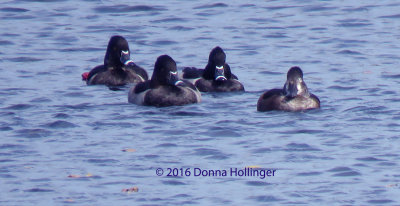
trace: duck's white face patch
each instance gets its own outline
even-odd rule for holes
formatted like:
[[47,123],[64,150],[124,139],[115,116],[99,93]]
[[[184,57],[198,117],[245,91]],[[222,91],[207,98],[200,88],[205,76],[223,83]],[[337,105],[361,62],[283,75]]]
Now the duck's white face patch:
[[134,63],[133,60],[130,59],[130,54],[129,50],[125,50],[127,51],[122,50],[121,53],[120,61],[125,65],[131,64]]
[[183,84],[183,81],[179,80],[175,82],[175,86],[179,86]]
[[296,86],[297,90],[298,90],[297,94],[299,95],[301,94],[306,95],[308,92],[307,86],[306,85],[303,80],[304,79],[298,78],[297,82],[298,80],[298,82]]
[[125,65],[134,64],[134,61],[130,59],[131,60],[128,60],[124,63]]
[[171,83],[176,86],[179,86],[184,84],[183,81],[180,80],[178,76],[178,71],[172,72],[174,71],[170,71],[170,81],[169,79],[170,83]]
[[220,81],[222,81],[227,80],[225,76],[224,75],[224,67],[223,65],[221,66],[216,66],[215,76],[215,80]]
[[222,76],[218,76],[214,79],[218,81],[223,81],[227,80],[226,77]]
[[303,90],[303,88],[301,84],[299,83],[295,86],[297,86],[297,90],[298,90],[297,94],[300,94]]

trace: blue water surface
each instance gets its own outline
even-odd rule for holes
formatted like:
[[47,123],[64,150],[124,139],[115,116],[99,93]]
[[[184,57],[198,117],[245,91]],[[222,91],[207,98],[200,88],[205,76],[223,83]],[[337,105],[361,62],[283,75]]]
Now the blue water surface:
[[[400,60],[400,2],[394,0],[380,1],[320,1],[316,0],[252,1],[193,1],[173,0],[157,1],[45,0],[8,0],[0,2],[0,205],[238,205],[242,204],[267,205],[400,205],[400,156],[399,152],[400,110]],[[203,94],[201,103],[179,107],[157,108],[132,105],[127,102],[128,86],[116,91],[103,86],[87,86],[81,79],[81,74],[102,63],[108,41],[112,35],[122,35],[128,40],[134,61],[151,75],[156,58],[165,53],[175,59],[180,70],[185,66],[205,67],[211,49],[219,45],[225,50],[231,69],[245,85],[246,93],[219,94],[215,93]],[[287,112],[256,112],[256,104],[259,96],[268,89],[283,87],[288,69],[297,65],[303,69],[305,80],[311,92],[320,98],[322,106],[319,110],[295,113]],[[209,171],[237,168],[241,170],[247,168],[276,170],[275,175],[262,179],[256,176],[193,176],[194,167]],[[167,176],[168,168],[189,169],[190,175]],[[158,167],[165,172],[159,177],[156,173]],[[137,187],[138,191],[128,192],[124,189]]]

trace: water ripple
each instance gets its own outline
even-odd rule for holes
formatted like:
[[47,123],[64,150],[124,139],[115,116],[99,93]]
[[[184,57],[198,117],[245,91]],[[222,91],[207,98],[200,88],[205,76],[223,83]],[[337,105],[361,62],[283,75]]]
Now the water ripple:
[[337,25],[340,27],[364,27],[372,25],[371,23],[355,23],[345,22],[347,23],[341,23]]
[[264,7],[265,9],[274,11],[275,10],[281,10],[293,8],[297,8],[299,6],[291,6],[287,5],[289,6],[270,6]]
[[158,6],[138,5],[137,6],[119,5],[115,5],[113,6],[104,6],[96,7],[94,10],[98,12],[115,13],[135,12],[140,12],[161,11],[166,10],[162,7]]
[[7,12],[15,12],[19,13],[17,12],[23,12],[21,13],[26,12],[27,12],[30,10],[22,8],[8,7],[4,7],[6,8],[0,8],[0,11]]
[[184,182],[175,180],[165,180],[161,182],[164,183],[162,184],[169,185],[179,186],[182,185],[186,185]]
[[31,108],[35,106],[34,105],[28,104],[16,104],[5,108],[3,109],[12,110],[26,110]]
[[214,4],[207,4],[200,6],[195,7],[192,9],[204,9],[219,8],[223,8],[228,7],[228,5],[223,3],[216,3]]
[[195,149],[193,155],[199,156],[203,156],[208,158],[209,159],[220,159],[218,160],[224,159],[228,159],[229,157],[228,155],[224,154],[220,151],[215,149],[203,148],[197,148],[199,149]]
[[336,173],[334,174],[332,175],[334,176],[344,177],[353,176],[361,176],[361,173],[358,172],[351,169],[352,168],[344,167],[337,167],[333,168],[327,171],[330,172]]
[[40,59],[31,57],[17,57],[15,58],[11,58],[5,59],[12,62],[26,63],[27,62],[36,62],[41,61],[44,59]]
[[354,171],[348,171],[350,172],[345,172],[337,173],[331,176],[345,177],[356,176],[361,176],[361,173]]
[[87,162],[92,163],[94,163],[100,166],[109,166],[115,164],[113,163],[117,163],[120,161],[113,159],[95,159],[91,158],[93,159],[88,159]]
[[154,20],[150,22],[154,23],[160,23],[175,22],[186,22],[189,20],[182,18],[177,17],[174,17],[170,18],[165,18],[158,20]]
[[14,45],[14,43],[10,41],[0,40],[0,45],[3,46],[10,45]]
[[307,6],[302,9],[302,10],[306,12],[311,12],[326,11],[333,10],[337,8],[335,7],[319,6]]
[[13,130],[13,128],[9,126],[0,126],[0,131],[9,131]]
[[381,16],[378,18],[384,18],[395,19],[400,18],[400,14],[397,14],[393,15],[389,15]]
[[321,134],[327,132],[323,130],[319,130],[303,129],[297,129],[299,130],[295,130],[282,132],[280,133],[287,134],[302,134],[300,133],[309,134]]
[[50,131],[43,129],[21,129],[16,131],[18,135],[18,136],[22,137],[31,138],[37,138],[46,137],[50,135],[51,133]]
[[37,188],[34,188],[30,189],[24,190],[24,192],[35,192],[33,193],[40,192],[38,193],[47,192],[54,192],[54,190],[49,189]]
[[394,202],[393,200],[385,199],[376,199],[372,200],[368,200],[368,203],[375,204],[373,205],[386,204],[392,203]]
[[348,87],[344,86],[334,85],[336,86],[332,86],[328,87],[328,89],[343,90],[343,91],[356,89],[358,87],[352,86],[346,86]]
[[192,27],[178,26],[172,26],[174,27],[170,27],[169,30],[184,31],[190,31],[195,29]]
[[378,158],[372,157],[366,157],[362,158],[356,158],[356,160],[369,162],[384,161],[384,160]]
[[246,181],[246,185],[254,186],[258,186],[263,187],[270,185],[270,184],[264,181]]
[[54,129],[69,128],[79,127],[79,126],[67,121],[58,120],[50,123],[48,123],[43,126]]
[[286,145],[287,147],[288,148],[284,150],[287,151],[320,151],[320,149],[315,148],[309,145],[304,143],[302,144],[295,143],[291,143]]
[[336,53],[336,54],[351,55],[363,55],[363,54],[357,51],[347,50],[342,50]]
[[284,200],[271,195],[263,195],[261,196],[250,196],[249,199],[252,199],[257,201],[258,202],[277,202],[282,201]]
[[296,175],[301,176],[317,176],[322,174],[324,173],[318,172],[305,172],[301,173],[297,173]]

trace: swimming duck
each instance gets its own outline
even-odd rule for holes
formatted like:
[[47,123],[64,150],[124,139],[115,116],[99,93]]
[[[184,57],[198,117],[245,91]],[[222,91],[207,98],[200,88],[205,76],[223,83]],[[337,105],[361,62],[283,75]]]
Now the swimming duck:
[[201,95],[195,86],[188,81],[179,79],[176,63],[169,55],[163,55],[158,57],[154,67],[153,76],[152,74],[151,80],[139,83],[129,91],[128,98],[128,102],[141,105],[161,107],[170,106],[178,106],[188,104],[197,103],[201,101]]
[[273,89],[266,92],[261,95],[258,101],[257,106],[257,110],[260,111],[281,110],[284,111],[300,111],[304,110],[320,108],[320,101],[317,96],[309,92],[307,87],[303,79],[303,73],[300,67],[295,66],[290,69],[287,74],[287,79],[284,85],[283,89]]
[[82,74],[82,80],[86,81],[88,85],[93,85],[102,84],[110,86],[121,86],[130,83],[135,83],[142,82],[148,80],[148,76],[146,71],[142,68],[137,65],[131,60],[130,56],[130,52],[128,43],[124,37],[120,36],[113,36],[109,41],[107,49],[104,60],[104,65],[100,65],[93,68],[90,72],[86,72]]
[[210,53],[208,63],[204,69],[199,69],[192,67],[188,67],[184,68],[183,73],[183,78],[190,81],[197,87],[199,91],[204,92],[225,92],[240,91],[244,91],[244,87],[240,81],[238,80],[237,76],[232,73],[230,67],[226,62],[226,55],[222,48],[217,46]]

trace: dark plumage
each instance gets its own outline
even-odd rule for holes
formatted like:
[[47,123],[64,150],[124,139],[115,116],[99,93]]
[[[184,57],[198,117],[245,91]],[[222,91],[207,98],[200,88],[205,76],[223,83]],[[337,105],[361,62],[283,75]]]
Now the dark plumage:
[[285,111],[300,111],[310,109],[320,108],[320,101],[317,96],[310,93],[303,79],[303,74],[302,70],[298,67],[292,67],[287,74],[287,80],[285,84],[283,89],[273,89],[266,92],[261,95],[258,101],[257,106],[257,110],[260,111],[280,110]]
[[171,57],[167,55],[163,55],[158,57],[156,62],[154,68],[153,74],[151,80],[146,81],[138,84],[129,91],[128,97],[128,101],[139,105],[154,106],[158,107],[173,106],[178,106],[188,104],[197,103],[201,101],[201,94],[194,85],[187,81],[179,79],[175,61]]
[[130,52],[128,43],[124,37],[120,36],[112,36],[109,42],[104,60],[104,65],[100,65],[91,70],[88,74],[83,74],[82,76],[86,81],[88,85],[104,84],[110,86],[121,86],[130,83],[135,83],[142,82],[148,79],[148,75],[144,69],[136,65],[130,58]]
[[208,63],[204,69],[199,69],[192,67],[188,67],[184,68],[183,73],[183,78],[186,79],[191,80],[196,87],[202,92],[223,92],[240,91],[244,91],[244,86],[239,82],[237,77],[232,73],[230,68],[226,61],[226,55],[223,50],[219,47],[215,47],[210,53]]

